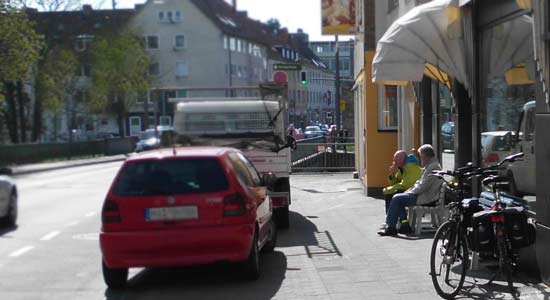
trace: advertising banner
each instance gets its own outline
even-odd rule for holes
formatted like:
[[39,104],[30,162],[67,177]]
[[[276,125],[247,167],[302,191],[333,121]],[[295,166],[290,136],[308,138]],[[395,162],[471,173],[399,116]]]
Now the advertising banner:
[[322,4],[322,35],[351,35],[355,34],[355,0],[321,0]]

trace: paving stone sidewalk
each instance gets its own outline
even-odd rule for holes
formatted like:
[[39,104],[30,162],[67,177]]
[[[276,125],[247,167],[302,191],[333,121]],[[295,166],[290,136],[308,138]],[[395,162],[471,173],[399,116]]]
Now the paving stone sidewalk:
[[[291,191],[293,199],[290,232],[280,234],[277,251],[282,251],[286,255],[287,270],[282,284],[274,299],[440,299],[433,288],[429,271],[429,253],[432,241],[433,233],[420,236],[379,237],[376,233],[384,219],[383,201],[364,196],[359,181],[352,179],[352,174],[330,174],[310,175],[293,175],[291,179]],[[505,282],[497,281],[491,286],[483,286],[490,274],[481,272],[476,284],[473,277],[467,277],[464,291],[456,299],[512,299]],[[533,278],[521,273],[517,277],[516,287],[520,289],[522,299],[550,299],[550,289]]]

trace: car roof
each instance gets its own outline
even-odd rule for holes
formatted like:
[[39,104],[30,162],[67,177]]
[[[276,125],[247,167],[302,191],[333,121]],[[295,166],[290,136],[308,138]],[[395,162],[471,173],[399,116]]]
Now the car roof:
[[143,152],[127,159],[127,162],[145,160],[157,160],[179,158],[208,157],[221,157],[225,155],[230,152],[237,151],[233,148],[221,147],[176,147],[174,148],[166,148],[155,150]]

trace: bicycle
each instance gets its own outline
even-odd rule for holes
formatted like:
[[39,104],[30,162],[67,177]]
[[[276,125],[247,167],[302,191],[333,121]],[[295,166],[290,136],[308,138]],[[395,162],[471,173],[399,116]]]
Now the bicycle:
[[[500,183],[508,183],[508,177],[496,176],[493,175],[486,178],[482,182],[484,186],[490,187],[494,196],[494,205],[488,210],[482,211],[473,215],[474,237],[478,237],[481,235],[475,233],[479,231],[479,226],[487,227],[493,229],[487,232],[493,235],[486,235],[482,240],[484,243],[492,246],[491,251],[498,260],[499,266],[498,272],[490,279],[487,285],[490,285],[499,274],[504,274],[511,294],[516,298],[519,294],[513,285],[513,273],[519,258],[518,249],[532,245],[535,241],[536,231],[533,222],[529,222],[526,212],[527,202],[520,198],[514,198],[513,201],[505,201],[500,191]],[[475,244],[481,242],[479,238],[473,241]]]
[[[467,193],[466,186],[468,180],[474,176],[490,176],[495,174],[497,169],[507,162],[512,162],[518,159],[524,155],[522,153],[509,156],[497,164],[483,168],[479,168],[475,167],[470,163],[465,167],[460,168],[454,171],[436,171],[431,175],[441,178],[446,184],[449,191],[455,195],[455,199],[448,204],[449,212],[449,219],[439,227],[434,237],[430,254],[430,274],[435,289],[439,296],[446,299],[453,299],[462,289],[469,263],[468,228],[472,227],[472,218],[474,214],[483,210],[478,200],[474,198],[466,199]],[[445,176],[452,176],[456,181],[456,185],[447,180]]]

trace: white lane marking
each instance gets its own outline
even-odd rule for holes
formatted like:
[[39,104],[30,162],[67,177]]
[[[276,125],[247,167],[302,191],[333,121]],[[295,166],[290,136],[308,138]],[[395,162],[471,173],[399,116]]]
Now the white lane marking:
[[51,232],[44,236],[39,240],[43,241],[47,241],[52,239],[56,236],[60,234],[60,231],[55,231]]
[[16,257],[20,256],[34,248],[34,246],[26,246],[9,254],[9,257]]
[[90,212],[86,214],[85,217],[91,217],[97,214],[95,213],[97,212]]
[[64,225],[64,227],[69,227],[77,225],[79,222],[77,221],[72,221],[74,222],[70,222]]

